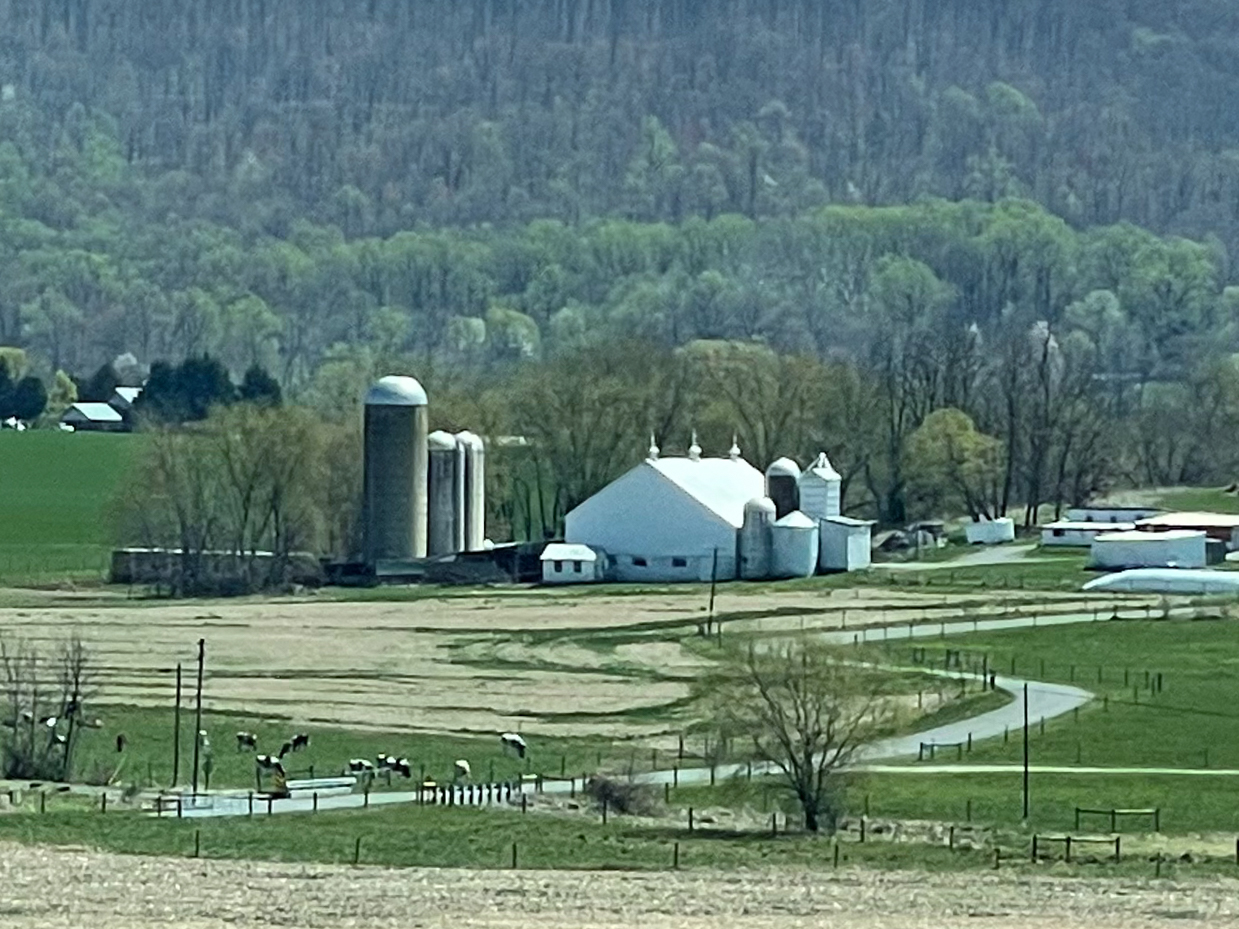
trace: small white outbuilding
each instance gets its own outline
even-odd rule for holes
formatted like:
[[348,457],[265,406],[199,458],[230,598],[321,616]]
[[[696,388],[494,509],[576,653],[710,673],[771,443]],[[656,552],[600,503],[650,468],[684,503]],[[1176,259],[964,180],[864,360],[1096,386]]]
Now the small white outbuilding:
[[968,523],[965,529],[966,540],[970,544],[979,544],[986,545],[1013,542],[1015,538],[1015,530],[1013,518],[1008,517]]
[[838,515],[819,520],[820,545],[819,569],[830,572],[867,570],[871,564],[872,540],[872,522]]
[[1206,535],[1203,531],[1175,530],[1156,532],[1132,530],[1099,534],[1092,540],[1089,567],[1106,570],[1119,570],[1141,568],[1184,568],[1197,569],[1206,567]]
[[583,544],[551,543],[544,550],[541,557],[542,577],[544,584],[572,584],[597,582],[603,580],[606,563],[605,555]]

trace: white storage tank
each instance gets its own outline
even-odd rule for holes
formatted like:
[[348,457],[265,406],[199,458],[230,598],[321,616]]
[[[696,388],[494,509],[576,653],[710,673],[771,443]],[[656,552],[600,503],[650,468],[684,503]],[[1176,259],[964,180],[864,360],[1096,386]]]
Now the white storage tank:
[[819,568],[824,571],[855,571],[869,569],[871,562],[872,536],[872,522],[841,516],[833,516],[819,521],[820,534]]
[[405,561],[425,557],[427,548],[427,449],[428,399],[422,385],[412,377],[391,375],[380,379],[368,391],[364,403],[363,476],[363,513],[364,557],[368,565],[375,566],[382,561]]
[[771,528],[776,520],[775,504],[767,497],[759,497],[748,502],[744,509],[744,521],[739,535],[740,557],[740,577],[747,580],[768,578],[771,571]]
[[460,550],[458,535],[459,514],[464,507],[458,507],[457,498],[458,475],[457,464],[457,442],[453,435],[444,431],[435,431],[428,436],[429,469],[428,480],[429,496],[428,519],[428,555],[433,556],[453,553]]
[[1015,541],[1015,535],[1014,521],[1009,517],[1002,517],[995,519],[968,523],[965,529],[966,540],[970,544],[1001,544]]
[[797,510],[776,521],[771,529],[771,577],[782,578],[809,577],[816,573],[819,551],[818,522]]
[[799,509],[798,481],[801,475],[799,466],[789,458],[780,458],[771,464],[765,472],[767,496],[774,502],[777,516],[780,519]]
[[799,509],[812,518],[821,519],[841,515],[841,477],[831,464],[824,451],[800,476],[798,480]]
[[480,437],[467,430],[456,434],[457,445],[462,451],[464,459],[463,480],[463,514],[461,518],[464,526],[463,551],[479,551],[483,549],[485,538],[485,497],[484,444]]

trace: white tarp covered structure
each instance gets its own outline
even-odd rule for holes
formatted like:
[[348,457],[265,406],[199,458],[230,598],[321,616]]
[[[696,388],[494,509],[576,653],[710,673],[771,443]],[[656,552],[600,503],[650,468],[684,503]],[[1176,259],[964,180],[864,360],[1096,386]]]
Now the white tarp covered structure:
[[1001,517],[996,519],[968,523],[965,529],[966,540],[970,544],[1000,544],[1015,541],[1015,530],[1013,518],[1007,517]]
[[748,501],[767,495],[764,474],[742,459],[737,448],[729,458],[702,458],[695,444],[687,458],[659,458],[657,448],[651,447],[651,456],[568,513],[565,519],[565,541],[607,551],[612,561],[611,576],[617,581],[710,581],[716,565],[718,579],[737,578],[737,541]]
[[1107,570],[1119,570],[1131,568],[1204,568],[1206,564],[1206,536],[1203,531],[1175,530],[1160,532],[1132,530],[1099,534],[1094,539],[1091,546],[1089,567]]
[[1239,572],[1164,568],[1144,568],[1124,571],[1106,575],[1090,581],[1083,585],[1083,590],[1095,592],[1129,592],[1197,594],[1239,594]]

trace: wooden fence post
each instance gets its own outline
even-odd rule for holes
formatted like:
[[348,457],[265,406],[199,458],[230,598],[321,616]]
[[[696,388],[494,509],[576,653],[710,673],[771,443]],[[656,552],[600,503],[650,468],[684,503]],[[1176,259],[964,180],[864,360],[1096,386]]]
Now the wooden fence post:
[[517,842],[513,841],[511,852],[512,869],[517,869],[518,863],[518,853]]
[[360,861],[361,846],[362,840],[360,836],[355,839],[354,858],[353,862],[354,866],[358,865]]
[[195,829],[194,858],[200,858],[200,846],[201,844],[200,829]]
[[673,846],[673,869],[679,870],[680,846],[679,842],[675,842]]

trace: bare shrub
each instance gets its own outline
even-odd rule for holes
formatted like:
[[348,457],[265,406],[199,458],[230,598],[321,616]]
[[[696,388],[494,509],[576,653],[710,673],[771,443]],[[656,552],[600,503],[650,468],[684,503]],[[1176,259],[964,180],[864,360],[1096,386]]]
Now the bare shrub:
[[64,781],[71,776],[74,745],[83,719],[85,701],[93,694],[90,653],[75,634],[64,642],[55,658],[45,659],[26,641],[0,639],[0,773],[7,778]]
[[608,810],[625,815],[650,816],[655,815],[659,809],[656,791],[649,785],[636,783],[630,780],[621,780],[597,775],[590,778],[586,786],[586,792],[600,807],[605,803]]

